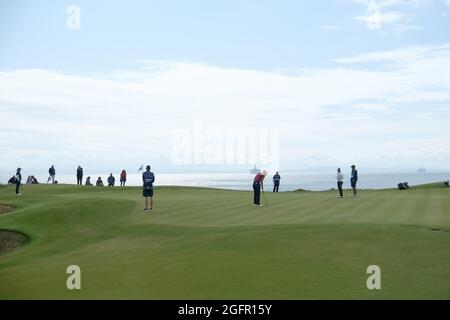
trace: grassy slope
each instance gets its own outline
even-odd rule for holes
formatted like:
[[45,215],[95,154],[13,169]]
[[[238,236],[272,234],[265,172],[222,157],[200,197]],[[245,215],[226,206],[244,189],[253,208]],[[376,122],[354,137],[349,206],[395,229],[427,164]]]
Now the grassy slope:
[[[251,193],[247,192],[171,187],[157,188],[155,211],[152,216],[143,216],[140,188],[106,189],[65,186],[40,185],[24,186],[22,198],[15,198],[11,187],[0,190],[0,202],[17,205],[17,212],[0,216],[0,228],[21,230],[31,236],[31,243],[11,253],[0,256],[0,298],[148,298],[152,299],[241,298],[247,299],[354,298],[450,298],[450,198],[450,190],[433,186],[404,191],[390,190],[362,191],[358,198],[336,199],[336,192],[311,192],[267,194],[270,207],[256,208],[251,206]],[[65,288],[66,266],[78,264],[82,270],[82,291],[70,291]],[[382,291],[369,291],[366,287],[366,267],[373,263],[382,268]],[[430,231],[431,226],[445,231]]]

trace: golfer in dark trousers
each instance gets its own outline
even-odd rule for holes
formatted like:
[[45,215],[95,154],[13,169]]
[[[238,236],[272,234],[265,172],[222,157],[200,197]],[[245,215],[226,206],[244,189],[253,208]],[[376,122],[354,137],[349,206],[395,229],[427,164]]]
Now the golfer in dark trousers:
[[273,184],[274,182],[273,192],[278,192],[279,190],[279,188],[281,177],[277,171],[276,173],[273,177]]
[[55,182],[55,178],[56,172],[53,164],[49,169],[49,177],[47,183],[51,180],[54,185]]
[[336,177],[337,181],[337,185],[339,192],[340,195],[339,198],[343,198],[343,187],[342,189],[344,177],[342,173],[340,168],[338,168],[337,171]]
[[357,195],[357,191],[356,186],[358,179],[358,171],[356,169],[355,165],[352,165],[351,168],[352,168],[351,175],[351,180],[350,178],[351,186],[353,191],[353,195],[355,196]]
[[17,168],[16,174],[15,177],[16,193],[16,195],[21,195],[20,190],[22,176],[21,175],[21,168]]
[[82,185],[83,174],[83,170],[81,166],[78,166],[76,176],[77,174],[77,185]]
[[[150,165],[147,165],[146,170],[142,175],[143,183],[143,196],[145,199],[145,207],[144,211],[147,212],[151,213],[151,212],[153,208],[153,184],[155,180],[155,178],[154,174],[149,170],[151,169]],[[149,201],[150,203],[150,209],[149,206]]]
[[261,190],[263,191],[263,183],[264,179],[267,174],[267,171],[263,170],[255,176],[253,183],[254,197],[254,206],[256,207],[261,206],[260,202],[260,198]]

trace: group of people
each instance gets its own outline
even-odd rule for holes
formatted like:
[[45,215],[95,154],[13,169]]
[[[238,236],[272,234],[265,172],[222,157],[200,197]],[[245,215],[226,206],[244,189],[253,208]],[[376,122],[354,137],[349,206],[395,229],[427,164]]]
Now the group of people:
[[[77,185],[82,185],[83,175],[83,168],[79,165],[76,172],[77,181]],[[127,180],[127,173],[125,169],[121,171],[120,176],[120,186],[124,188]],[[110,173],[110,175],[107,179],[107,184],[110,188],[115,186],[115,182],[116,180],[112,173]],[[93,186],[90,175],[86,178],[85,185],[88,186]],[[103,180],[99,176],[95,184],[97,186],[104,186]]]
[[29,184],[37,184],[39,183],[37,179],[34,175],[30,175],[32,176],[28,176],[27,181],[26,183]]
[[[155,176],[153,172],[151,172],[151,166],[147,164],[146,171],[142,173],[143,192],[143,196],[145,199],[145,206],[144,211],[150,213],[153,209],[153,184],[155,180]],[[16,169],[16,174],[7,182],[15,185],[16,187],[15,191],[17,195],[21,195],[20,190],[21,183],[22,179],[21,169],[20,167]],[[83,173],[83,168],[80,166],[78,166],[76,174],[77,178],[77,185],[82,185]],[[50,175],[48,181],[52,180],[52,183],[57,183],[55,179],[56,171],[53,164],[49,170]],[[120,185],[124,188],[127,178],[127,174],[126,170],[122,170],[120,177]],[[113,187],[115,184],[115,178],[112,173],[111,173],[107,180],[109,186]],[[37,183],[37,179],[33,176],[29,176],[26,183]],[[91,176],[87,176],[85,186],[92,186],[91,180]],[[104,185],[100,176],[96,182],[96,186],[102,186]]]
[[[37,184],[39,183],[37,179],[34,175],[29,175],[27,178],[26,184]],[[16,175],[14,175],[8,180],[8,184],[15,184],[16,182]]]
[[[253,203],[255,207],[261,207],[261,191],[265,192],[264,191],[264,179],[267,175],[267,171],[265,170],[260,171],[262,172],[257,173],[254,179],[253,180]],[[276,192],[280,189],[280,185],[281,177],[277,170],[272,179],[273,183],[273,188],[272,192]]]
[[[357,190],[356,186],[358,181],[358,172],[355,165],[351,165],[351,172],[350,183],[354,197],[355,196],[357,195]],[[344,194],[343,195],[343,190],[344,176],[340,168],[338,168],[337,171],[336,177],[337,181],[337,185],[339,192],[339,198],[343,198]]]
[[[253,180],[253,189],[254,193],[253,202],[255,207],[259,207],[262,206],[260,202],[261,191],[264,191],[264,180],[267,175],[268,174],[266,170],[262,170],[261,172],[257,173]],[[352,189],[353,195],[355,196],[357,195],[357,191],[356,187],[358,179],[358,172],[355,165],[351,165],[351,175],[350,182]],[[336,177],[337,181],[337,185],[339,192],[339,198],[343,198],[343,190],[344,176],[340,168],[338,167]],[[273,184],[273,192],[278,193],[280,185],[281,177],[278,171],[272,178]]]
[[[58,182],[55,180],[56,172],[53,164],[48,170],[49,176],[47,180],[47,184],[48,183],[51,181],[55,184]],[[26,183],[29,184],[37,184],[39,183],[37,179],[34,175],[28,175]],[[16,174],[7,182],[14,185],[16,183],[17,175],[18,177],[17,172],[19,172],[20,173],[21,169],[22,168],[18,168]],[[20,179],[21,179],[21,175],[20,175]]]
[[[153,184],[155,181],[155,176],[151,169],[150,165],[146,165],[146,171],[142,173],[143,192],[143,196],[145,199],[145,212],[152,212],[153,208]],[[261,191],[264,191],[264,180],[268,173],[266,170],[262,170],[261,172],[257,173],[253,180],[253,187],[254,195],[253,200],[254,206],[258,207],[262,206],[260,202]],[[351,184],[353,195],[356,196],[357,192],[356,186],[358,181],[358,172],[355,165],[351,165],[351,171],[350,184]],[[14,183],[16,186],[16,194],[21,196],[20,188],[22,177],[21,172],[21,168],[17,168],[15,176],[10,179],[9,183]],[[339,193],[339,198],[344,198],[343,190],[344,176],[340,168],[338,168],[336,176]],[[278,193],[281,179],[280,173],[276,172],[272,179],[273,183],[273,192]],[[82,185],[83,173],[83,168],[79,165],[76,172],[77,178],[77,185]],[[120,185],[124,188],[127,178],[127,174],[126,170],[122,170],[120,177]],[[52,183],[57,183],[55,179],[56,172],[53,164],[49,170],[50,175],[48,182],[52,179]],[[115,178],[111,172],[107,180],[108,186],[113,187],[115,184]],[[405,189],[409,188],[408,182],[405,182],[398,185],[399,189]],[[37,179],[33,176],[29,176],[27,182],[28,183],[37,183]],[[104,186],[104,184],[101,177],[98,177],[95,186]],[[86,186],[92,186],[90,175],[88,176],[85,183]],[[444,180],[444,187],[449,187],[449,180]]]
[[[253,202],[255,207],[258,207],[262,206],[260,202],[261,191],[264,191],[264,180],[268,173],[266,170],[263,170],[255,175],[253,182],[253,187],[252,185],[254,192]],[[272,178],[273,184],[273,193],[278,193],[280,185],[281,177],[278,171]]]
[[[17,168],[15,175],[9,179],[8,184],[16,184],[16,194],[21,196],[20,189],[22,182],[21,168]],[[56,179],[56,170],[53,164],[48,170],[49,176],[46,183],[52,182],[52,184],[58,183]],[[82,185],[83,175],[83,168],[79,165],[76,172],[77,181],[77,185]],[[122,170],[120,174],[120,186],[123,187],[125,186],[127,179],[127,174],[126,170]],[[29,184],[38,184],[37,178],[33,175],[28,176],[26,183]],[[115,187],[115,179],[112,173],[111,173],[107,180],[108,186]],[[90,175],[86,178],[85,185],[88,186],[93,186]],[[98,186],[104,186],[102,179],[99,176],[95,185]]]

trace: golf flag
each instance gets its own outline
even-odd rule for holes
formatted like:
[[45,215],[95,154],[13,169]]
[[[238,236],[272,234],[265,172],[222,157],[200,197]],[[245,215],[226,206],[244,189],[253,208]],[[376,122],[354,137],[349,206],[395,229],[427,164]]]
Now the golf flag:
[[141,164],[140,169],[139,167],[138,171],[143,171],[143,164]]

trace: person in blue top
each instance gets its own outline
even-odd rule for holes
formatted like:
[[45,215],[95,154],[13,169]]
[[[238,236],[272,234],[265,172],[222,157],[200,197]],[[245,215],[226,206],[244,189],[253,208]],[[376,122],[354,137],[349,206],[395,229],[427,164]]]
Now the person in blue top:
[[[151,169],[150,165],[147,165],[146,170],[142,175],[143,185],[143,196],[145,199],[145,207],[144,211],[148,212],[150,211],[151,212],[153,208],[153,184],[155,181],[155,177],[154,173],[149,170]],[[150,209],[149,206],[149,201],[150,203]]]
[[273,188],[273,192],[277,192],[278,194],[279,188],[281,177],[277,171],[276,173],[273,177],[273,182],[274,186]]
[[353,195],[355,196],[357,195],[357,191],[356,186],[358,179],[358,171],[356,169],[355,165],[352,165],[351,168],[352,168],[351,175],[351,180],[350,178],[351,186],[353,191]]
[[82,185],[83,173],[83,168],[79,165],[76,172],[77,180],[77,185]]
[[20,196],[21,195],[20,190],[21,183],[22,177],[21,172],[21,168],[17,168],[16,174],[15,177],[16,193],[16,195]]
[[114,187],[115,185],[115,178],[111,172],[110,175],[107,180],[108,184],[108,187]]

